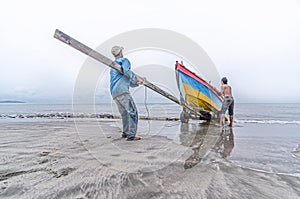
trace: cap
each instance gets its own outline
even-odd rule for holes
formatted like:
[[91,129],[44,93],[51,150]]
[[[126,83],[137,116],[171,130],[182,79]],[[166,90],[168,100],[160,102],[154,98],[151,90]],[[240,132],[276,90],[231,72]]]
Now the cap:
[[111,52],[116,58],[117,54],[118,56],[119,54],[124,48],[120,46],[113,46],[111,50]]

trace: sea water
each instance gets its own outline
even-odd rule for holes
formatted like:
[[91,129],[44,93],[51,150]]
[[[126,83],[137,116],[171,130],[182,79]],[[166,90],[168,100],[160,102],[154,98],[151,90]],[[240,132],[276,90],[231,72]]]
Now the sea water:
[[[99,117],[104,118],[112,116],[118,116],[119,114],[116,106],[114,103],[100,104],[93,104],[89,105],[85,104],[76,105],[72,104],[36,104],[25,103],[21,104],[0,104],[0,121],[17,121],[29,119],[53,119],[58,118],[62,119],[67,118],[92,118]],[[261,104],[255,103],[251,104],[237,103],[235,106],[234,114],[235,123],[240,124],[248,123],[259,124],[279,124],[283,125],[288,124],[293,124],[300,125],[300,104],[281,104],[267,103]],[[152,118],[158,117],[163,118],[179,118],[181,107],[176,104],[166,103],[141,103],[136,105],[140,116],[146,116]]]

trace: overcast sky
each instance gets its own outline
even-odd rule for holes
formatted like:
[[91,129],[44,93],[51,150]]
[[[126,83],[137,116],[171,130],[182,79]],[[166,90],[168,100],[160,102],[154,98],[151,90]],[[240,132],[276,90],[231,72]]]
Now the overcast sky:
[[88,1],[70,1],[56,0],[46,1],[30,0],[22,1],[11,0],[1,2],[0,11],[1,30],[0,35],[0,100],[14,99],[31,102],[52,103],[71,103],[73,90],[78,73],[87,56],[70,48],[53,38],[54,31],[58,28],[91,47],[95,48],[108,39],[123,32],[141,28],[161,28],[175,31],[188,37],[199,44],[207,53],[215,64],[221,76],[227,76],[233,88],[235,97],[237,102],[300,102],[299,82],[300,66],[300,0],[209,0],[204,1],[198,0],[191,1],[159,0],[144,1],[140,0]]

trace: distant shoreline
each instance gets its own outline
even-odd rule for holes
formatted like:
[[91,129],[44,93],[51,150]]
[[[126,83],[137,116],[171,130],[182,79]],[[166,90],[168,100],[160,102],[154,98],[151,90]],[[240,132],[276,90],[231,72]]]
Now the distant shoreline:
[[25,103],[27,102],[15,100],[3,100],[1,101],[0,102],[1,103]]

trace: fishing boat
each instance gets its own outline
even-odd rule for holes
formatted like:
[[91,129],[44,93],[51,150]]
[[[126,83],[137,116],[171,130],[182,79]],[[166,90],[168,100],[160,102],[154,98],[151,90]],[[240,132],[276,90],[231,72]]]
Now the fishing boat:
[[214,87],[193,72],[186,68],[183,64],[176,61],[175,67],[177,83],[180,94],[180,102],[188,106],[193,107],[193,109],[198,111],[202,115],[196,114],[194,112],[184,108],[180,116],[181,122],[187,123],[189,119],[211,120],[213,118],[217,119],[222,106],[223,100],[222,96],[216,91]]

